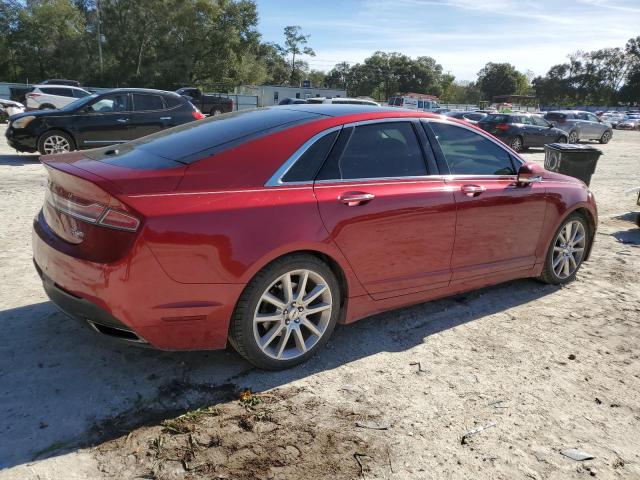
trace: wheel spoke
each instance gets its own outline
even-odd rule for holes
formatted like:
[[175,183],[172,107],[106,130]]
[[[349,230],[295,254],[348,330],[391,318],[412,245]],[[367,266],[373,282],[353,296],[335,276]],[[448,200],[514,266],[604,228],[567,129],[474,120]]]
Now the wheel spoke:
[[294,334],[294,339],[297,346],[298,350],[304,353],[308,350],[307,349],[304,338],[300,329],[298,328],[297,328],[293,330]]
[[301,325],[308,329],[312,334],[318,337],[322,335],[321,331],[317,328],[315,324],[309,320],[305,318],[302,322]]
[[306,310],[306,314],[309,315],[315,314],[332,308],[330,304],[321,303]]
[[563,248],[558,246],[554,246],[554,252],[563,252],[564,250]]
[[286,303],[268,292],[265,292],[262,297],[261,300],[269,303],[281,309],[283,309],[286,307]]
[[292,274],[288,273],[283,276],[282,281],[282,286],[284,294],[285,300],[285,302],[290,303],[293,299],[293,293],[292,286],[291,275]]
[[585,239],[585,235],[584,234],[580,234],[579,237],[577,234],[572,243],[572,246],[580,243]]
[[553,264],[553,268],[555,269],[564,257],[562,256],[564,255],[559,255],[554,259]]
[[309,275],[309,273],[306,269],[303,274],[299,281],[298,288],[295,299],[298,301],[302,300],[306,292],[306,287]]
[[327,286],[323,284],[318,284],[308,295],[303,298],[302,302],[304,305],[308,305],[321,295],[327,288]]
[[254,319],[254,321],[260,323],[265,322],[269,322],[280,321],[282,318],[282,313],[280,312],[274,312],[276,313],[257,314]]
[[565,258],[564,260],[563,269],[563,273],[565,276],[569,276],[570,274],[570,268],[568,259]]
[[570,222],[571,223],[567,223],[565,227],[565,242],[568,243],[572,237],[572,223]]
[[573,255],[570,255],[568,258],[571,269],[574,270],[577,268],[577,263]]
[[277,353],[277,358],[280,359],[289,340],[291,332],[291,330],[287,329],[286,329],[284,334],[278,346]]
[[269,346],[273,341],[281,332],[285,326],[278,324],[271,328],[264,337],[261,338],[262,342],[261,346],[263,349]]

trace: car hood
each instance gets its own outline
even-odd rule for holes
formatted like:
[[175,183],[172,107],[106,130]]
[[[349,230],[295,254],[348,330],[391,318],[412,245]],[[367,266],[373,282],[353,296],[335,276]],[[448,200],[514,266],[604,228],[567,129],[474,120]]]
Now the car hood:
[[58,110],[34,110],[16,114],[11,117],[11,121],[28,116],[33,116],[37,118],[44,117],[58,116],[62,113]]
[[0,105],[8,107],[19,107],[24,108],[24,105],[21,103],[11,100],[0,99]]

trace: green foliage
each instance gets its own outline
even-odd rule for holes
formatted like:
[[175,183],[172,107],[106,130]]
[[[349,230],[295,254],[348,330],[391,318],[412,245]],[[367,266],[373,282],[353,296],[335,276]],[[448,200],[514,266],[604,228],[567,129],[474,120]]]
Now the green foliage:
[[478,87],[482,93],[485,100],[493,101],[493,97],[500,95],[505,95],[516,94],[519,80],[521,81],[522,74],[516,70],[514,66],[508,63],[497,63],[489,62],[478,73],[478,79],[477,81]]

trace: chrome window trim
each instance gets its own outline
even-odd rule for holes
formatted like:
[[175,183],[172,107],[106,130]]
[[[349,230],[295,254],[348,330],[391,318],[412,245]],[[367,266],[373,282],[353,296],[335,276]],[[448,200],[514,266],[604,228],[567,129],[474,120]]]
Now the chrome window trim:
[[[421,119],[426,122],[444,123],[459,127],[468,130],[481,136],[492,142],[507,153],[509,157],[514,159],[520,163],[520,167],[526,163],[516,154],[509,150],[507,146],[498,140],[491,136],[486,132],[478,127],[477,129],[455,122],[451,122],[444,119],[426,118]],[[480,174],[476,174],[475,176],[483,177],[483,178],[496,176],[494,175],[489,175],[485,176]]]
[[342,129],[344,125],[340,125],[321,131],[309,139],[284,162],[265,184],[266,187],[314,184],[313,180],[309,181],[285,182],[282,179],[295,163],[298,159],[302,157],[313,144],[325,136],[329,134]]

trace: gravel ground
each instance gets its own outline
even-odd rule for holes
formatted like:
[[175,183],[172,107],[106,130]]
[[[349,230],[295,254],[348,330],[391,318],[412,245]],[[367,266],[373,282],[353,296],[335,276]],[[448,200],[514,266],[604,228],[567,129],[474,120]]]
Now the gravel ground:
[[[4,143],[4,127],[0,128],[0,328],[0,479],[205,478],[388,478],[515,479],[640,478],[640,287],[637,282],[640,265],[640,232],[633,223],[634,195],[626,191],[639,185],[640,132],[615,132],[592,180],[601,218],[591,261],[584,265],[576,281],[561,289],[526,279],[381,315],[336,330],[328,348],[308,364],[286,372],[268,373],[254,370],[234,352],[166,353],[118,345],[96,336],[62,316],[45,297],[30,259],[30,223],[43,201],[44,171],[35,156],[14,154]],[[580,462],[561,456],[560,449],[580,448],[596,458]],[[528,160],[543,161],[541,149],[523,154]],[[245,388],[252,388],[254,395],[237,396]],[[489,427],[465,438],[464,434],[480,427]]]

